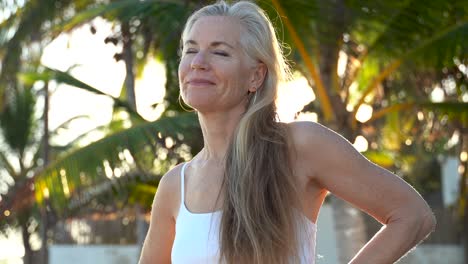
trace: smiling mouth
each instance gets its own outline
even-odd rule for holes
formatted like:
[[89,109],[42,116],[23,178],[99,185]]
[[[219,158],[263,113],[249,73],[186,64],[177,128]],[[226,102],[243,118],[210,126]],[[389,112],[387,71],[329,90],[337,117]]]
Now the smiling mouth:
[[214,83],[206,80],[193,80],[186,83],[189,85],[199,86],[214,85]]

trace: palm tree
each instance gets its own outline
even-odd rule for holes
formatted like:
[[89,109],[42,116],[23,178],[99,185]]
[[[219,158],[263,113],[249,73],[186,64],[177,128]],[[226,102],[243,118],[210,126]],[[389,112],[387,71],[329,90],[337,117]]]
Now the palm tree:
[[[15,224],[14,220],[19,219],[22,227],[26,253],[24,260],[28,264],[31,259],[31,249],[26,225],[31,218],[31,209],[37,201],[48,204],[46,212],[50,211],[61,216],[77,211],[91,200],[86,194],[92,193],[92,184],[97,185],[108,179],[98,172],[111,168],[126,180],[112,180],[113,188],[127,189],[131,199],[146,202],[146,198],[154,195],[155,189],[145,187],[144,182],[157,178],[150,175],[160,175],[176,162],[187,158],[190,152],[187,142],[195,150],[201,141],[193,139],[197,137],[197,127],[194,115],[182,116],[147,124],[136,111],[134,92],[134,74],[141,72],[143,61],[136,59],[137,65],[133,63],[135,55],[132,49],[133,36],[129,30],[129,18],[121,17],[113,18],[111,13],[110,18],[118,21],[122,26],[122,36],[109,36],[106,41],[113,42],[117,39],[124,42],[123,53],[114,55],[117,60],[122,59],[126,62],[127,75],[125,85],[121,97],[126,99],[114,98],[116,112],[123,110],[129,113],[134,127],[123,134],[116,133],[123,128],[121,120],[113,120],[106,128],[106,134],[113,134],[104,140],[97,142],[90,148],[68,153],[68,158],[76,161],[72,164],[56,162],[60,166],[64,165],[67,170],[46,170],[44,173],[59,172],[51,177],[40,177],[35,174],[17,181],[2,198],[0,205],[2,230]],[[50,40],[58,33],[54,27],[64,19],[64,11],[72,6],[76,13],[86,7],[93,7],[94,3],[85,1],[41,1],[30,1],[21,6],[8,7],[18,9],[0,25],[0,55],[2,62],[0,77],[0,105],[3,109],[2,116],[6,120],[3,124],[5,135],[14,135],[19,124],[12,122],[16,118],[9,118],[10,108],[16,105],[8,98],[24,85],[32,85],[37,81],[65,83],[102,95],[102,92],[75,79],[69,74],[45,68],[37,69],[37,58],[34,64],[36,68],[22,67],[21,50],[35,51],[29,41],[41,44]],[[73,174],[68,168],[85,164],[90,157],[97,154],[104,158],[94,163],[88,163],[90,173],[86,175],[86,169],[80,171],[79,178],[68,179],[69,185],[60,185],[68,177],[62,177],[60,182],[50,180],[66,171]],[[35,177],[37,186],[53,185],[63,188],[50,188],[34,197],[31,185]],[[43,163],[48,160],[48,145],[47,106],[45,112],[44,154]],[[16,179],[10,157],[2,156],[2,162],[10,176]],[[104,7],[110,10],[130,4],[135,4],[137,1],[125,1],[112,5],[98,6],[98,9]],[[33,164],[26,169],[30,172],[39,168],[40,159],[37,154]],[[66,190],[77,193],[66,206],[63,202],[70,197]],[[147,38],[144,44],[145,56],[152,41]],[[170,106],[167,115],[174,115],[170,112],[181,108]],[[16,79],[17,72],[30,71],[26,74],[22,74],[20,79]],[[48,29],[44,31],[39,28],[49,22]],[[144,184],[132,184],[134,177]],[[83,154],[89,155],[87,159],[76,159]],[[165,157],[156,164],[155,157]],[[62,151],[70,148],[72,145],[61,147]],[[48,200],[48,193],[54,196],[54,199]],[[110,152],[118,155],[109,159]],[[45,242],[46,226],[42,231]],[[127,159],[132,161],[122,160],[122,154]],[[49,218],[46,213],[42,220]],[[150,193],[142,196],[143,191]],[[155,37],[145,31],[149,37]],[[16,32],[9,38],[11,32]],[[75,190],[74,185],[80,185]],[[64,207],[68,210],[59,210]],[[174,96],[173,92],[168,94]]]
[[[11,103],[7,107],[0,116],[0,128],[4,137],[2,150],[0,152],[0,163],[7,171],[9,176],[15,183],[3,197],[2,201],[9,202],[16,191],[23,186],[32,187],[32,183],[29,177],[37,161],[36,154],[33,160],[28,159],[26,155],[29,148],[38,147],[36,146],[31,146],[31,143],[37,143],[34,139],[34,126],[37,125],[34,121],[34,109],[35,101],[33,92],[29,89],[24,89],[15,93],[11,99]],[[15,224],[21,227],[22,235],[25,251],[24,263],[30,263],[32,251],[29,241],[30,233],[27,231],[30,223],[30,215],[23,213],[17,217]],[[19,169],[16,168],[15,164],[19,164]]]

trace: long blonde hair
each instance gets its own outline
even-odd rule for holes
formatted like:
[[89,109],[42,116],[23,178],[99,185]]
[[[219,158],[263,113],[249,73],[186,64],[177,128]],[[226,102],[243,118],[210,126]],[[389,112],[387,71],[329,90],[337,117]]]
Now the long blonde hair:
[[263,11],[256,5],[250,2],[242,1],[230,5],[222,1],[199,9],[189,17],[182,35],[183,40],[199,18],[207,16],[227,16],[239,18],[243,32],[240,40],[245,53],[251,58],[262,62],[268,67],[263,85],[256,91],[255,100],[250,100],[247,110],[242,117],[230,144],[225,165],[223,208],[220,226],[220,255],[222,261],[229,264],[238,263],[297,263],[300,246],[297,237],[301,225],[296,210],[299,206],[295,181],[292,172],[286,129],[277,120],[275,101],[279,82],[287,80],[290,74],[272,24]]

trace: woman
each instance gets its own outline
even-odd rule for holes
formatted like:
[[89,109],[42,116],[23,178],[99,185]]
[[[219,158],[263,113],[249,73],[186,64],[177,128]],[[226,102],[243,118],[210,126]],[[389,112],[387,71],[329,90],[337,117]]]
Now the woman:
[[398,177],[370,162],[361,155],[344,138],[314,122],[296,122],[285,124],[276,121],[275,99],[278,83],[287,80],[288,69],[270,21],[256,5],[248,2],[238,2],[231,6],[221,2],[203,8],[189,17],[182,36],[182,53],[179,68],[180,89],[183,100],[197,111],[204,138],[204,148],[189,162],[176,166],[162,178],[154,201],[150,226],[142,251],[140,263],[314,263],[316,221],[321,205],[329,191],[362,209],[385,225],[359,252],[349,263],[393,263],[434,230],[435,220],[429,207],[416,191]]

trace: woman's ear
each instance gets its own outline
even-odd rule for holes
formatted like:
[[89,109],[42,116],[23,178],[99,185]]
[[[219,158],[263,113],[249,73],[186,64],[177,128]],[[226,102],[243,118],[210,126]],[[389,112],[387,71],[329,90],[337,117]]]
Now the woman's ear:
[[249,92],[255,92],[260,88],[263,83],[264,82],[267,71],[267,67],[266,66],[263,62],[258,62],[258,63],[255,67],[253,72],[251,76],[250,86],[249,88]]

